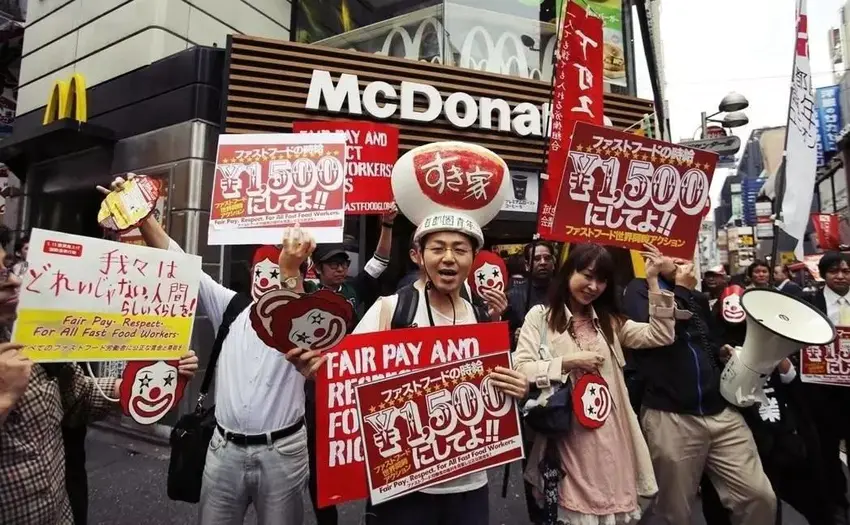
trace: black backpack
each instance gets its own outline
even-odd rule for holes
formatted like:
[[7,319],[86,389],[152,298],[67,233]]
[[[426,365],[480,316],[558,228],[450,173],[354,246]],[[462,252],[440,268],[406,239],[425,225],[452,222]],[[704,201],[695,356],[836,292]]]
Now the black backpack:
[[237,293],[229,303],[224,313],[211,351],[210,360],[206,368],[200,389],[198,402],[194,411],[181,417],[174,426],[170,436],[171,451],[167,482],[167,495],[171,500],[193,503],[199,502],[206,456],[208,447],[216,427],[215,406],[204,407],[204,400],[208,392],[215,373],[216,364],[224,341],[229,333],[232,322],[247,308],[252,304],[251,298]]
[[[390,325],[391,329],[409,328],[413,326],[419,303],[419,291],[412,284],[397,290],[398,300]],[[461,298],[471,303],[473,307],[475,317],[478,323],[491,322],[487,307],[478,300],[470,298],[465,286],[461,290]]]

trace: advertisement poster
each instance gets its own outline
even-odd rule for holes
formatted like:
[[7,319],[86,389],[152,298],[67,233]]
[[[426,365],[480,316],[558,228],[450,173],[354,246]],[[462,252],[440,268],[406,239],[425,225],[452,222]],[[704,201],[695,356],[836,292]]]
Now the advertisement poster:
[[198,295],[202,258],[192,255],[33,228],[28,256],[29,269],[22,277],[17,319],[13,328],[12,341],[25,345],[24,353],[35,362],[74,361],[161,360],[178,359],[189,350]]
[[850,327],[841,327],[836,327],[837,337],[832,344],[824,346],[812,346],[804,348],[800,351],[801,379],[804,383],[811,383],[844,386],[850,386]]
[[353,121],[332,121],[328,122],[294,122],[293,133],[346,133],[345,213],[351,215],[382,214],[389,210],[394,200],[390,181],[393,165],[398,158],[399,129],[393,126],[380,123]]
[[840,241],[839,226],[840,217],[836,214],[812,214],[811,216],[813,225],[815,230],[818,248],[822,251],[839,250]]
[[[155,220],[167,231],[166,216],[166,204],[169,190],[167,180],[163,178],[156,178],[159,190],[159,194],[152,214]],[[142,235],[137,227],[120,235],[118,240],[123,243],[141,245],[145,245]]]
[[574,123],[580,121],[602,125],[604,121],[603,109],[604,87],[600,79],[603,56],[601,43],[603,36],[602,22],[599,18],[591,16],[577,2],[568,2],[563,15],[570,23],[566,25],[556,54],[563,59],[557,61],[552,90],[553,95],[551,121],[550,143],[547,152],[546,182],[540,193],[540,212],[538,216],[537,232],[545,239],[557,240],[557,236],[552,237],[552,231],[558,194],[565,175]]
[[373,504],[378,504],[430,486],[523,458],[523,453],[518,412],[514,400],[495,388],[489,375],[497,366],[511,368],[509,353],[505,352],[466,360],[360,385],[356,389],[357,407],[365,453],[370,498]]
[[665,255],[690,259],[694,254],[701,222],[710,208],[710,186],[717,159],[716,154],[642,137],[608,128],[578,122],[573,133],[569,156],[556,207],[551,237],[563,242],[591,242],[639,250],[647,243],[657,246]]
[[517,170],[511,170],[511,175],[513,191],[500,210],[502,211],[528,213],[536,213],[538,204],[539,192],[539,174],[524,172]]
[[622,0],[587,0],[588,8],[602,19],[604,28],[603,61],[603,73],[605,81],[614,85],[627,86],[626,69],[622,22]]
[[280,244],[281,230],[298,224],[312,234],[317,243],[342,242],[345,206],[346,138],[344,134],[243,134],[239,135],[220,135],[219,139],[209,224],[208,245]]
[[368,494],[365,460],[360,425],[361,415],[357,410],[356,387],[409,372],[504,352],[510,349],[508,323],[489,323],[476,326],[474,330],[464,325],[386,331],[348,336],[335,348],[324,353],[329,358],[316,377],[316,445],[318,505],[323,507],[366,498]]

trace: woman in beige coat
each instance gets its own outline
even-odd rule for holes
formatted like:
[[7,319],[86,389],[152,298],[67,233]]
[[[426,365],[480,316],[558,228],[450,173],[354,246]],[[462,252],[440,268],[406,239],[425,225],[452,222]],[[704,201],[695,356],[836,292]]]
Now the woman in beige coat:
[[[674,295],[660,290],[657,280],[663,258],[654,247],[648,246],[645,254],[651,318],[647,324],[630,321],[619,311],[614,282],[615,265],[611,254],[600,245],[586,244],[574,247],[552,285],[548,305],[534,307],[525,318],[514,357],[514,368],[528,377],[531,384],[541,389],[540,401],[552,394],[552,387],[570,378],[582,401],[583,416],[574,415],[569,433],[556,437],[535,436],[524,477],[533,487],[547,524],[580,525],[611,525],[636,522],[640,517],[639,497],[651,497],[658,491],[648,450],[629,400],[622,369],[625,364],[622,348],[648,348],[666,346],[674,341]],[[543,479],[550,479],[558,469],[563,477],[546,492]],[[591,382],[585,391],[579,380],[586,374],[597,374],[584,379]]]

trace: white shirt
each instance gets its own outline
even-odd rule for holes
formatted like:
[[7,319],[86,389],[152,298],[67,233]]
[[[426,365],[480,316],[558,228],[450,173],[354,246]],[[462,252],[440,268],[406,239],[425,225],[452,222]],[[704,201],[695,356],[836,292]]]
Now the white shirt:
[[847,301],[846,303],[850,308],[850,292],[846,295],[840,296],[826,285],[823,290],[827,311],[827,315],[832,322],[836,325],[840,325],[840,304],[842,300]]
[[[486,471],[482,471],[471,474],[424,489],[420,492],[431,494],[446,494],[461,493],[476,490],[486,485],[488,481]],[[390,312],[394,312],[398,299],[398,295],[392,295],[375,302],[358,324],[353,333],[357,334],[377,332],[381,330],[380,321],[381,302],[386,299]],[[419,302],[414,320],[417,327],[431,327],[427,312],[427,308],[424,295],[419,286],[415,286],[419,292]],[[463,308],[457,307],[457,318],[454,324],[475,324],[476,320],[473,306],[467,301],[463,300]],[[432,314],[435,326],[448,326],[454,323],[452,318],[432,309]]]
[[[304,378],[285,358],[283,354],[267,346],[260,340],[252,326],[249,318],[250,308],[246,308],[232,323],[229,334],[224,340],[216,369],[215,394],[215,413],[218,424],[226,430],[237,433],[252,435],[276,431],[293,425],[304,416]],[[214,281],[207,273],[201,272],[199,296],[199,306],[208,316],[216,334],[222,321],[223,314],[235,292]],[[171,239],[168,250],[182,252],[181,248]]]

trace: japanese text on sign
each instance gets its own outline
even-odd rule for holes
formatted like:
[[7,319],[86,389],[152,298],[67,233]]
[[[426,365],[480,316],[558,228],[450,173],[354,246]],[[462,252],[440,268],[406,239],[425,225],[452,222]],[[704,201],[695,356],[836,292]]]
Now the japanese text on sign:
[[224,135],[220,137],[212,201],[210,224],[210,244],[274,244],[280,241],[280,228],[298,224],[311,231],[318,242],[335,242],[341,240],[342,232],[341,228],[344,211],[345,151],[345,139],[343,134],[313,134],[281,135]]
[[522,448],[517,410],[514,401],[496,388],[489,375],[497,366],[511,367],[508,353],[500,353],[427,369],[398,377],[357,386],[357,398],[366,457],[371,502],[378,503],[442,482],[521,458]]
[[294,122],[293,131],[297,133],[330,133],[334,132],[345,133],[346,139],[346,155],[345,202],[347,214],[374,214],[387,212],[394,201],[390,182],[393,166],[398,157],[398,148],[399,132],[397,127],[379,123],[352,121],[334,121],[330,122]]
[[200,258],[196,256],[35,229],[31,238],[28,270],[24,276],[13,341],[26,345],[27,356],[40,361],[80,361],[170,359],[182,356],[188,349],[197,302],[200,273]]
[[833,344],[822,346],[812,346],[802,349],[800,357],[801,369],[801,381],[809,383],[827,384],[845,386],[850,386],[850,327],[836,327],[837,336]]
[[[320,507],[365,498],[368,492],[364,466],[363,447],[355,393],[356,387],[407,372],[504,351],[510,347],[507,324],[501,323],[489,323],[476,328],[474,336],[470,334],[469,327],[458,326],[400,330],[348,336],[335,348],[324,353],[329,358],[316,379],[317,432],[318,500]],[[380,400],[374,404],[379,407]]]
[[543,226],[551,228],[553,238],[566,241],[588,241],[639,249],[646,243],[656,244],[665,254],[688,258],[692,256],[701,220],[709,207],[710,182],[717,160],[716,154],[670,144],[584,123],[577,123],[554,217]]

